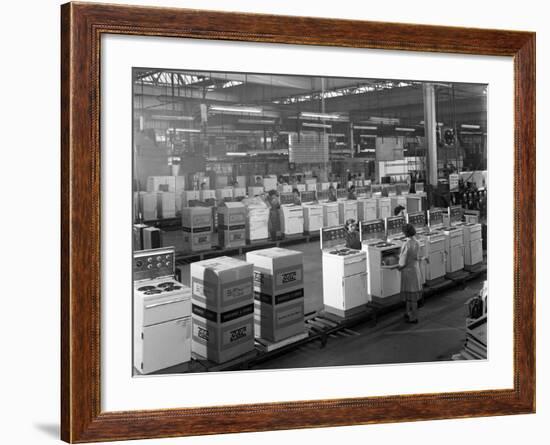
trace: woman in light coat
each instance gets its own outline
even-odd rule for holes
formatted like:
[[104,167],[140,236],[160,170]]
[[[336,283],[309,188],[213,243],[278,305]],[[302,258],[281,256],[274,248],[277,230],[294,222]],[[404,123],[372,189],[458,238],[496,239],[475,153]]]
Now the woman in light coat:
[[279,237],[281,228],[280,225],[280,204],[278,191],[273,190],[268,191],[268,197],[267,202],[270,209],[269,214],[268,227],[270,235],[272,241],[276,241]]
[[414,226],[410,224],[403,225],[403,233],[407,238],[402,246],[399,259],[399,264],[398,268],[401,272],[401,294],[406,304],[406,310],[405,317],[409,323],[418,323],[418,301],[421,297],[422,293],[422,280],[419,262],[421,260],[419,252],[421,247],[415,237],[416,233]]

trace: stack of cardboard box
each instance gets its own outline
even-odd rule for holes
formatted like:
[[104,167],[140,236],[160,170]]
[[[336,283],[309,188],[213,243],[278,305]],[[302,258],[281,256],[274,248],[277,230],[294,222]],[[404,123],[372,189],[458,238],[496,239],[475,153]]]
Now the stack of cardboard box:
[[148,221],[157,219],[158,203],[158,197],[157,192],[139,192],[139,206],[141,210],[141,215],[143,220]]
[[217,363],[222,363],[254,350],[254,326],[253,265],[246,262],[228,257],[217,258],[191,263],[192,315],[193,332],[192,339],[192,351],[199,356]]
[[212,246],[212,210],[208,207],[186,207],[182,209],[182,225],[184,246],[184,250],[193,252],[198,251],[209,250]]
[[255,305],[254,319],[256,336],[270,341],[276,342],[304,332],[304,289],[302,252],[279,248],[270,248],[248,252],[246,256],[246,261],[254,264],[254,291]]
[[175,192],[159,192],[157,195],[157,204],[158,208],[157,212],[159,218],[174,218],[176,215],[176,196]]
[[261,198],[248,198],[242,201],[247,210],[246,229],[246,240],[249,242],[255,242],[268,239],[268,232],[269,209],[266,203]]
[[246,244],[246,208],[241,202],[226,202],[218,207],[218,231],[219,245],[225,248],[243,246]]

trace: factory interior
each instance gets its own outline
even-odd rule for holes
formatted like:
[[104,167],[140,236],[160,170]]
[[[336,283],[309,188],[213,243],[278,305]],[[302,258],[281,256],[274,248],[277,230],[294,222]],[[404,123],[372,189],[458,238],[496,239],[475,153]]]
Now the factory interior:
[[279,74],[193,71],[155,68],[133,68],[133,187],[133,375],[137,376],[246,370],[389,364],[487,359],[487,84],[386,79],[320,77]]

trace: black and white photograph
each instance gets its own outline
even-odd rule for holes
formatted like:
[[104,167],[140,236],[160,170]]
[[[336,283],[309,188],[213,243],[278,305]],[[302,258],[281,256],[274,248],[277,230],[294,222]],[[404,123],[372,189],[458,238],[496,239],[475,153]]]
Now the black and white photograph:
[[218,372],[487,360],[487,199],[487,99],[490,85],[430,80],[365,78],[331,77],[135,66],[132,70],[132,100],[133,144],[127,160],[132,163],[133,241],[133,351],[132,376]]

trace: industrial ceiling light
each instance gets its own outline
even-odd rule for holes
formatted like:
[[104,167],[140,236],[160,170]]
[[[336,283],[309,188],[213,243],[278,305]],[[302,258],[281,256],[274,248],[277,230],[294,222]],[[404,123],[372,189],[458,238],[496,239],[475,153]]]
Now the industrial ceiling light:
[[414,130],[416,129],[412,128],[397,127],[396,126],[395,131],[404,132],[411,132],[416,131]]
[[275,120],[273,119],[238,119],[238,123],[247,124],[261,124],[266,125],[271,124],[275,124]]
[[330,137],[336,137],[334,138],[343,137],[347,136],[343,133],[331,133],[327,135]]
[[379,128],[376,126],[365,126],[355,125],[354,124],[353,129],[362,130],[376,130]]
[[[437,126],[441,127],[445,125],[444,124],[443,122],[437,122]],[[424,125],[425,123],[425,121],[423,120],[419,122],[420,125]]]
[[370,118],[369,116],[369,121],[377,123],[388,124],[388,125],[395,124],[399,124],[401,119],[397,118],[381,117],[371,116]]
[[366,134],[359,134],[360,138],[376,138],[376,135]]
[[199,129],[194,129],[188,128],[190,129],[176,128],[168,128],[168,131],[179,133],[199,133],[202,131]]
[[262,113],[263,109],[259,107],[249,107],[231,106],[211,105],[210,108],[211,111],[225,112],[240,113],[251,113],[258,114]]
[[190,116],[186,116],[180,115],[179,116],[175,115],[153,115],[150,117],[154,120],[160,120],[181,121],[193,121],[194,117]]
[[305,112],[301,112],[300,114],[300,118],[311,119],[332,120],[344,120],[347,118],[346,117],[339,114],[333,113],[321,113]]
[[328,124],[314,123],[302,123],[303,128],[304,127],[323,128],[331,129],[332,127],[332,126]]
[[467,124],[463,124],[462,123],[461,128],[470,129],[479,129],[481,128],[480,125]]

